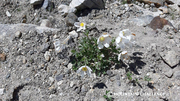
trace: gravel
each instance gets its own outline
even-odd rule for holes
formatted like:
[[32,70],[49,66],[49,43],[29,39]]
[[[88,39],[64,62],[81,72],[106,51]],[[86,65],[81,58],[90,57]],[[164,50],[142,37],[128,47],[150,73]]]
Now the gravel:
[[[180,48],[179,24],[180,17],[179,13],[168,10],[169,13],[159,11],[156,4],[158,3],[165,4],[164,0],[153,0],[154,4],[148,4],[139,2],[128,4],[124,4],[118,0],[105,0],[105,9],[82,9],[75,13],[70,13],[64,17],[59,13],[58,6],[61,4],[69,5],[72,0],[51,0],[48,5],[44,4],[43,0],[31,0],[27,1],[23,0],[5,0],[0,3],[0,62],[0,101],[28,101],[26,100],[37,101],[51,100],[58,101],[105,101],[106,99],[102,96],[106,94],[106,91],[110,91],[111,94],[107,95],[112,97],[116,101],[126,100],[145,101],[143,100],[154,101],[162,101],[166,100],[173,101],[178,101],[179,97],[180,70],[179,72]],[[132,49],[127,49],[130,56],[129,69],[125,64],[114,66],[103,75],[99,76],[93,73],[91,78],[88,77],[82,78],[73,70],[71,50],[77,47],[77,41],[84,37],[83,32],[74,32],[78,29],[73,25],[79,17],[85,22],[89,31],[89,35],[93,37],[98,38],[102,33],[106,32],[115,37],[122,29],[130,29],[136,36],[136,46],[132,47]],[[148,26],[152,19],[158,15],[163,15],[164,19],[168,20],[172,25],[167,24],[166,26],[156,25],[163,29],[156,29],[154,30]],[[126,74],[129,70],[132,74],[132,80],[129,80]],[[151,77],[150,81],[143,79],[147,76]],[[171,7],[174,5],[167,4]],[[177,9],[178,6],[173,8],[173,9]]]

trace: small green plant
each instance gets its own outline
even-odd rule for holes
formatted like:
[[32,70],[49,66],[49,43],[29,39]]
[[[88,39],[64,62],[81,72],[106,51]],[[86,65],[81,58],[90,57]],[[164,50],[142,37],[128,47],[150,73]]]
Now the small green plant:
[[72,50],[71,52],[73,53],[74,58],[72,62],[73,64],[73,69],[76,70],[80,67],[84,65],[87,66],[91,67],[92,71],[96,73],[96,74],[100,76],[101,74],[105,74],[108,69],[113,65],[121,63],[118,60],[118,54],[120,53],[120,49],[116,49],[116,46],[113,45],[114,41],[115,43],[115,38],[112,42],[108,48],[98,49],[97,39],[93,37],[89,37],[88,35],[89,31],[87,29],[85,33],[84,33],[86,36],[82,38],[76,50]]
[[106,94],[102,96],[108,101],[113,101],[112,97],[111,97],[107,94],[111,91],[106,91]]
[[144,76],[144,80],[149,82],[150,80],[151,82],[151,78],[148,76]]
[[131,82],[132,80],[132,73],[128,71],[126,75]]
[[122,0],[122,4],[127,4],[127,0]]
[[19,8],[16,10],[19,12],[22,10]]

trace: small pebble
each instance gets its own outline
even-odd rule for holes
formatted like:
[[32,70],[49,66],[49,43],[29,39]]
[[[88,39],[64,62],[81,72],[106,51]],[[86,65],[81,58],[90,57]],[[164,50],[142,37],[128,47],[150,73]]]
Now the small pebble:
[[70,87],[73,87],[74,86],[74,82],[72,80],[70,83]]
[[62,80],[64,76],[64,74],[59,75],[61,74],[57,75],[56,78],[57,83],[58,82]]
[[0,95],[3,95],[4,93],[4,88],[0,88]]
[[23,64],[25,64],[27,62],[26,57],[23,57]]
[[117,80],[116,83],[118,86],[121,86],[121,84],[120,80]]
[[67,69],[71,69],[73,65],[71,64],[73,63],[69,63],[67,67],[69,68]]
[[53,77],[49,77],[49,80],[52,82],[50,83],[54,82],[54,78]]
[[149,4],[145,4],[145,8],[149,8],[151,6]]
[[1,53],[0,56],[0,61],[5,61],[6,59],[6,55],[3,53]]
[[74,30],[70,32],[69,31],[69,36],[70,34],[73,38],[77,38],[78,37],[78,33]]
[[108,76],[112,76],[112,71],[111,70],[107,70],[107,72],[106,72]]
[[9,11],[6,11],[6,15],[9,17],[11,17],[11,15]]
[[87,87],[84,85],[82,85],[81,90],[81,92],[87,92],[88,91],[88,87]]
[[19,31],[18,30],[15,34],[15,37],[20,38],[22,35],[23,34]]
[[63,82],[64,81],[61,81],[57,82],[57,84],[58,86],[62,84]]
[[46,61],[49,61],[50,59],[50,57],[51,55],[49,51],[46,51],[44,55]]
[[65,19],[66,21],[66,25],[69,26],[74,26],[75,21],[76,23],[77,17],[74,13],[68,13],[68,14]]
[[31,49],[29,52],[30,55],[33,55],[34,53],[33,49],[32,51]]
[[11,75],[9,72],[6,76],[6,79],[8,79]]

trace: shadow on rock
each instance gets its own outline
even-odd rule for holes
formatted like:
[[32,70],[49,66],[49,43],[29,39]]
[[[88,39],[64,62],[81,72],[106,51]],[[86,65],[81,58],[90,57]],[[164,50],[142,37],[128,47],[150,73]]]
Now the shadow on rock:
[[105,87],[106,88],[108,87],[103,83],[96,83],[93,87],[93,89],[97,87],[97,88],[102,89]]
[[130,57],[132,61],[133,59],[134,61],[134,62],[129,64],[130,68],[128,68],[136,74],[139,75],[138,70],[137,72],[138,67],[139,69],[143,69],[141,68],[147,64],[141,60],[143,58],[139,57],[143,55],[143,53],[141,52],[134,52],[132,57]]

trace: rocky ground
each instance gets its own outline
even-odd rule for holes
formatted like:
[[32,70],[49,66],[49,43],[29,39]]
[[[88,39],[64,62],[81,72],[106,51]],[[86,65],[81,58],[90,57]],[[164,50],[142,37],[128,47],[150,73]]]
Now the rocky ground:
[[[57,7],[61,4],[69,5],[72,0],[49,0],[48,5],[46,9],[42,7],[43,1],[39,4],[30,3],[31,0],[3,0],[0,4],[0,85],[0,101],[83,101],[105,101],[107,100],[103,97],[107,91],[111,91],[107,94],[108,97],[112,97],[114,101],[179,101],[180,97],[180,3],[176,0],[138,0],[142,2],[128,0],[128,5],[126,0],[104,0],[105,5],[105,9],[94,9],[86,8],[75,13],[70,13],[64,17]],[[89,35],[98,38],[102,33],[106,32],[114,36],[124,29],[129,29],[136,34],[136,44],[133,48],[128,50],[130,56],[129,69],[126,65],[122,65],[119,67],[112,67],[106,74],[99,77],[94,74],[93,78],[84,77],[83,79],[76,74],[76,71],[72,70],[71,56],[72,56],[71,50],[76,47],[78,41],[84,36],[82,32],[78,32],[78,37],[72,38],[68,38],[69,32],[78,29],[72,25],[77,21],[77,17],[81,17],[84,23],[85,21],[89,30]],[[63,42],[64,40],[68,40],[66,47],[62,52],[58,53],[55,50],[54,42],[58,41]],[[127,76],[127,70],[132,73],[132,80],[129,80]],[[44,0],[36,0],[40,2]],[[146,79],[151,78],[150,81]]]

